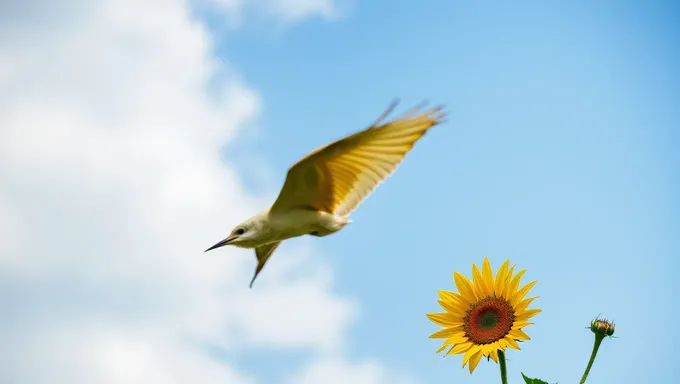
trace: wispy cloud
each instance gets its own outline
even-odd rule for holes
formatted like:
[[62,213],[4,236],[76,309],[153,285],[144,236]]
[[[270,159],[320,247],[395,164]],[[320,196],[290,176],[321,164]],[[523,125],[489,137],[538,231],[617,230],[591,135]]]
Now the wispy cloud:
[[315,16],[328,19],[336,18],[341,14],[337,4],[338,0],[267,0],[263,2],[262,7],[266,9],[273,14],[288,22],[297,22],[306,18]]
[[326,357],[306,366],[299,372],[289,378],[288,384],[315,384],[319,383],[330,384],[344,384],[348,383],[377,384],[387,383],[394,384],[417,384],[416,380],[409,376],[399,375],[389,371],[382,365],[378,362],[372,361],[361,362],[352,364],[340,358]]
[[309,19],[317,18],[329,20],[335,20],[345,15],[350,5],[350,0],[195,0],[199,5],[208,6],[212,9],[224,14],[229,22],[236,26],[241,25],[248,14],[258,14],[266,16],[269,20],[285,24],[294,24]]

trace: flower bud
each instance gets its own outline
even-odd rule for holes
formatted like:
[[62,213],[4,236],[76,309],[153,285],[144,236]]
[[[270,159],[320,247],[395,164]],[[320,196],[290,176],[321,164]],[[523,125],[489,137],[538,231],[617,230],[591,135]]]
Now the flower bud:
[[615,331],[615,324],[605,319],[596,319],[591,322],[590,329],[595,335],[608,336],[612,336]]

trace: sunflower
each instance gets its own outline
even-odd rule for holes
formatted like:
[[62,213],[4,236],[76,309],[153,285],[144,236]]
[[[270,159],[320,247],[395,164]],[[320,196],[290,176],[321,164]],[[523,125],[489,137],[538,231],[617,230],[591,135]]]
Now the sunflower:
[[520,280],[526,271],[526,268],[513,275],[515,266],[509,267],[509,259],[502,265],[494,278],[490,263],[485,256],[481,272],[473,262],[472,281],[458,272],[454,272],[454,281],[459,293],[447,291],[438,291],[440,298],[439,303],[446,312],[426,314],[430,321],[445,328],[435,333],[429,337],[446,339],[437,353],[449,348],[444,357],[453,354],[463,354],[463,368],[469,361],[469,372],[473,372],[483,356],[498,362],[498,351],[505,351],[506,346],[519,350],[518,341],[531,340],[522,329],[532,323],[527,321],[542,310],[526,308],[537,297],[524,298],[537,281],[533,281],[520,288]]

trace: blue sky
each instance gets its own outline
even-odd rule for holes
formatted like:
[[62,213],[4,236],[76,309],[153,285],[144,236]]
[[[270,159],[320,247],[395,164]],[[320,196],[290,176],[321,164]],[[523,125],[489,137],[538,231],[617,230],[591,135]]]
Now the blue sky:
[[[290,28],[263,31],[260,25],[220,39],[220,51],[260,93],[266,104],[257,123],[258,134],[244,134],[224,149],[225,156],[247,170],[249,159],[241,154],[253,151],[264,157],[281,183],[287,167],[314,147],[364,127],[379,115],[394,97],[400,97],[402,110],[425,99],[450,109],[448,123],[435,129],[419,142],[398,171],[353,214],[354,223],[338,234],[314,241],[334,270],[336,290],[360,300],[361,316],[350,332],[353,356],[377,356],[388,365],[411,372],[423,381],[493,382],[497,377],[497,365],[483,362],[471,378],[458,356],[443,359],[433,354],[439,343],[426,337],[437,328],[424,315],[438,310],[436,290],[453,288],[452,271],[470,274],[471,264],[488,255],[495,270],[506,258],[528,270],[525,278],[540,281],[532,292],[540,296],[534,306],[544,310],[527,331],[533,340],[508,354],[512,382],[519,382],[519,371],[555,382],[576,382],[581,376],[593,341],[585,327],[597,315],[615,319],[618,339],[606,340],[591,375],[591,382],[639,383],[670,380],[671,341],[677,334],[667,321],[674,318],[678,243],[678,158],[675,153],[679,140],[680,64],[680,8],[674,2],[525,2],[509,4],[478,2],[417,3],[401,2],[356,2],[344,18],[334,21],[311,20]],[[259,352],[240,357],[247,364],[260,367],[262,377],[275,377],[286,370],[289,353],[268,352],[265,365]],[[274,193],[280,185],[242,174],[252,189]]]
[[[0,2],[0,238],[0,382],[28,384],[211,383],[250,384],[408,384],[441,382],[498,383],[498,365],[482,362],[472,376],[461,366],[461,357],[434,355],[440,343],[427,337],[438,329],[424,315],[439,311],[436,290],[454,290],[453,271],[468,274],[487,255],[495,269],[506,259],[527,270],[524,281],[539,280],[531,293],[540,297],[532,306],[543,309],[527,332],[533,339],[508,354],[511,382],[520,382],[520,371],[558,383],[578,382],[594,340],[586,325],[597,315],[616,320],[616,339],[604,341],[590,383],[670,382],[675,331],[678,216],[680,96],[680,6],[672,2],[600,1],[524,2],[510,6],[494,2],[373,2],[350,0],[168,0],[153,2],[118,0]],[[421,139],[397,171],[352,216],[354,223],[330,237],[286,240],[250,289],[255,260],[252,251],[228,248],[202,253],[240,222],[272,202],[290,165],[316,147],[368,126],[396,97],[401,100],[397,114],[425,100],[448,107],[448,121]]]

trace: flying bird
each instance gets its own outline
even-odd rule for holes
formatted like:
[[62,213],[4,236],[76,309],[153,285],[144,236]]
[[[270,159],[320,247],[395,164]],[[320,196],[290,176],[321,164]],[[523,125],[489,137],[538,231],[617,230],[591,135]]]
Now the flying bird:
[[275,202],[268,208],[235,227],[228,237],[209,248],[205,252],[227,245],[256,250],[257,264],[254,275],[250,283],[250,288],[270,257],[283,240],[306,235],[321,237],[335,233],[350,223],[349,214],[383,181],[391,175],[417,141],[432,127],[443,122],[444,114],[441,106],[422,112],[423,103],[391,121],[382,122],[397,106],[395,100],[374,124],[363,130],[316,149],[289,168],[284,184]]

